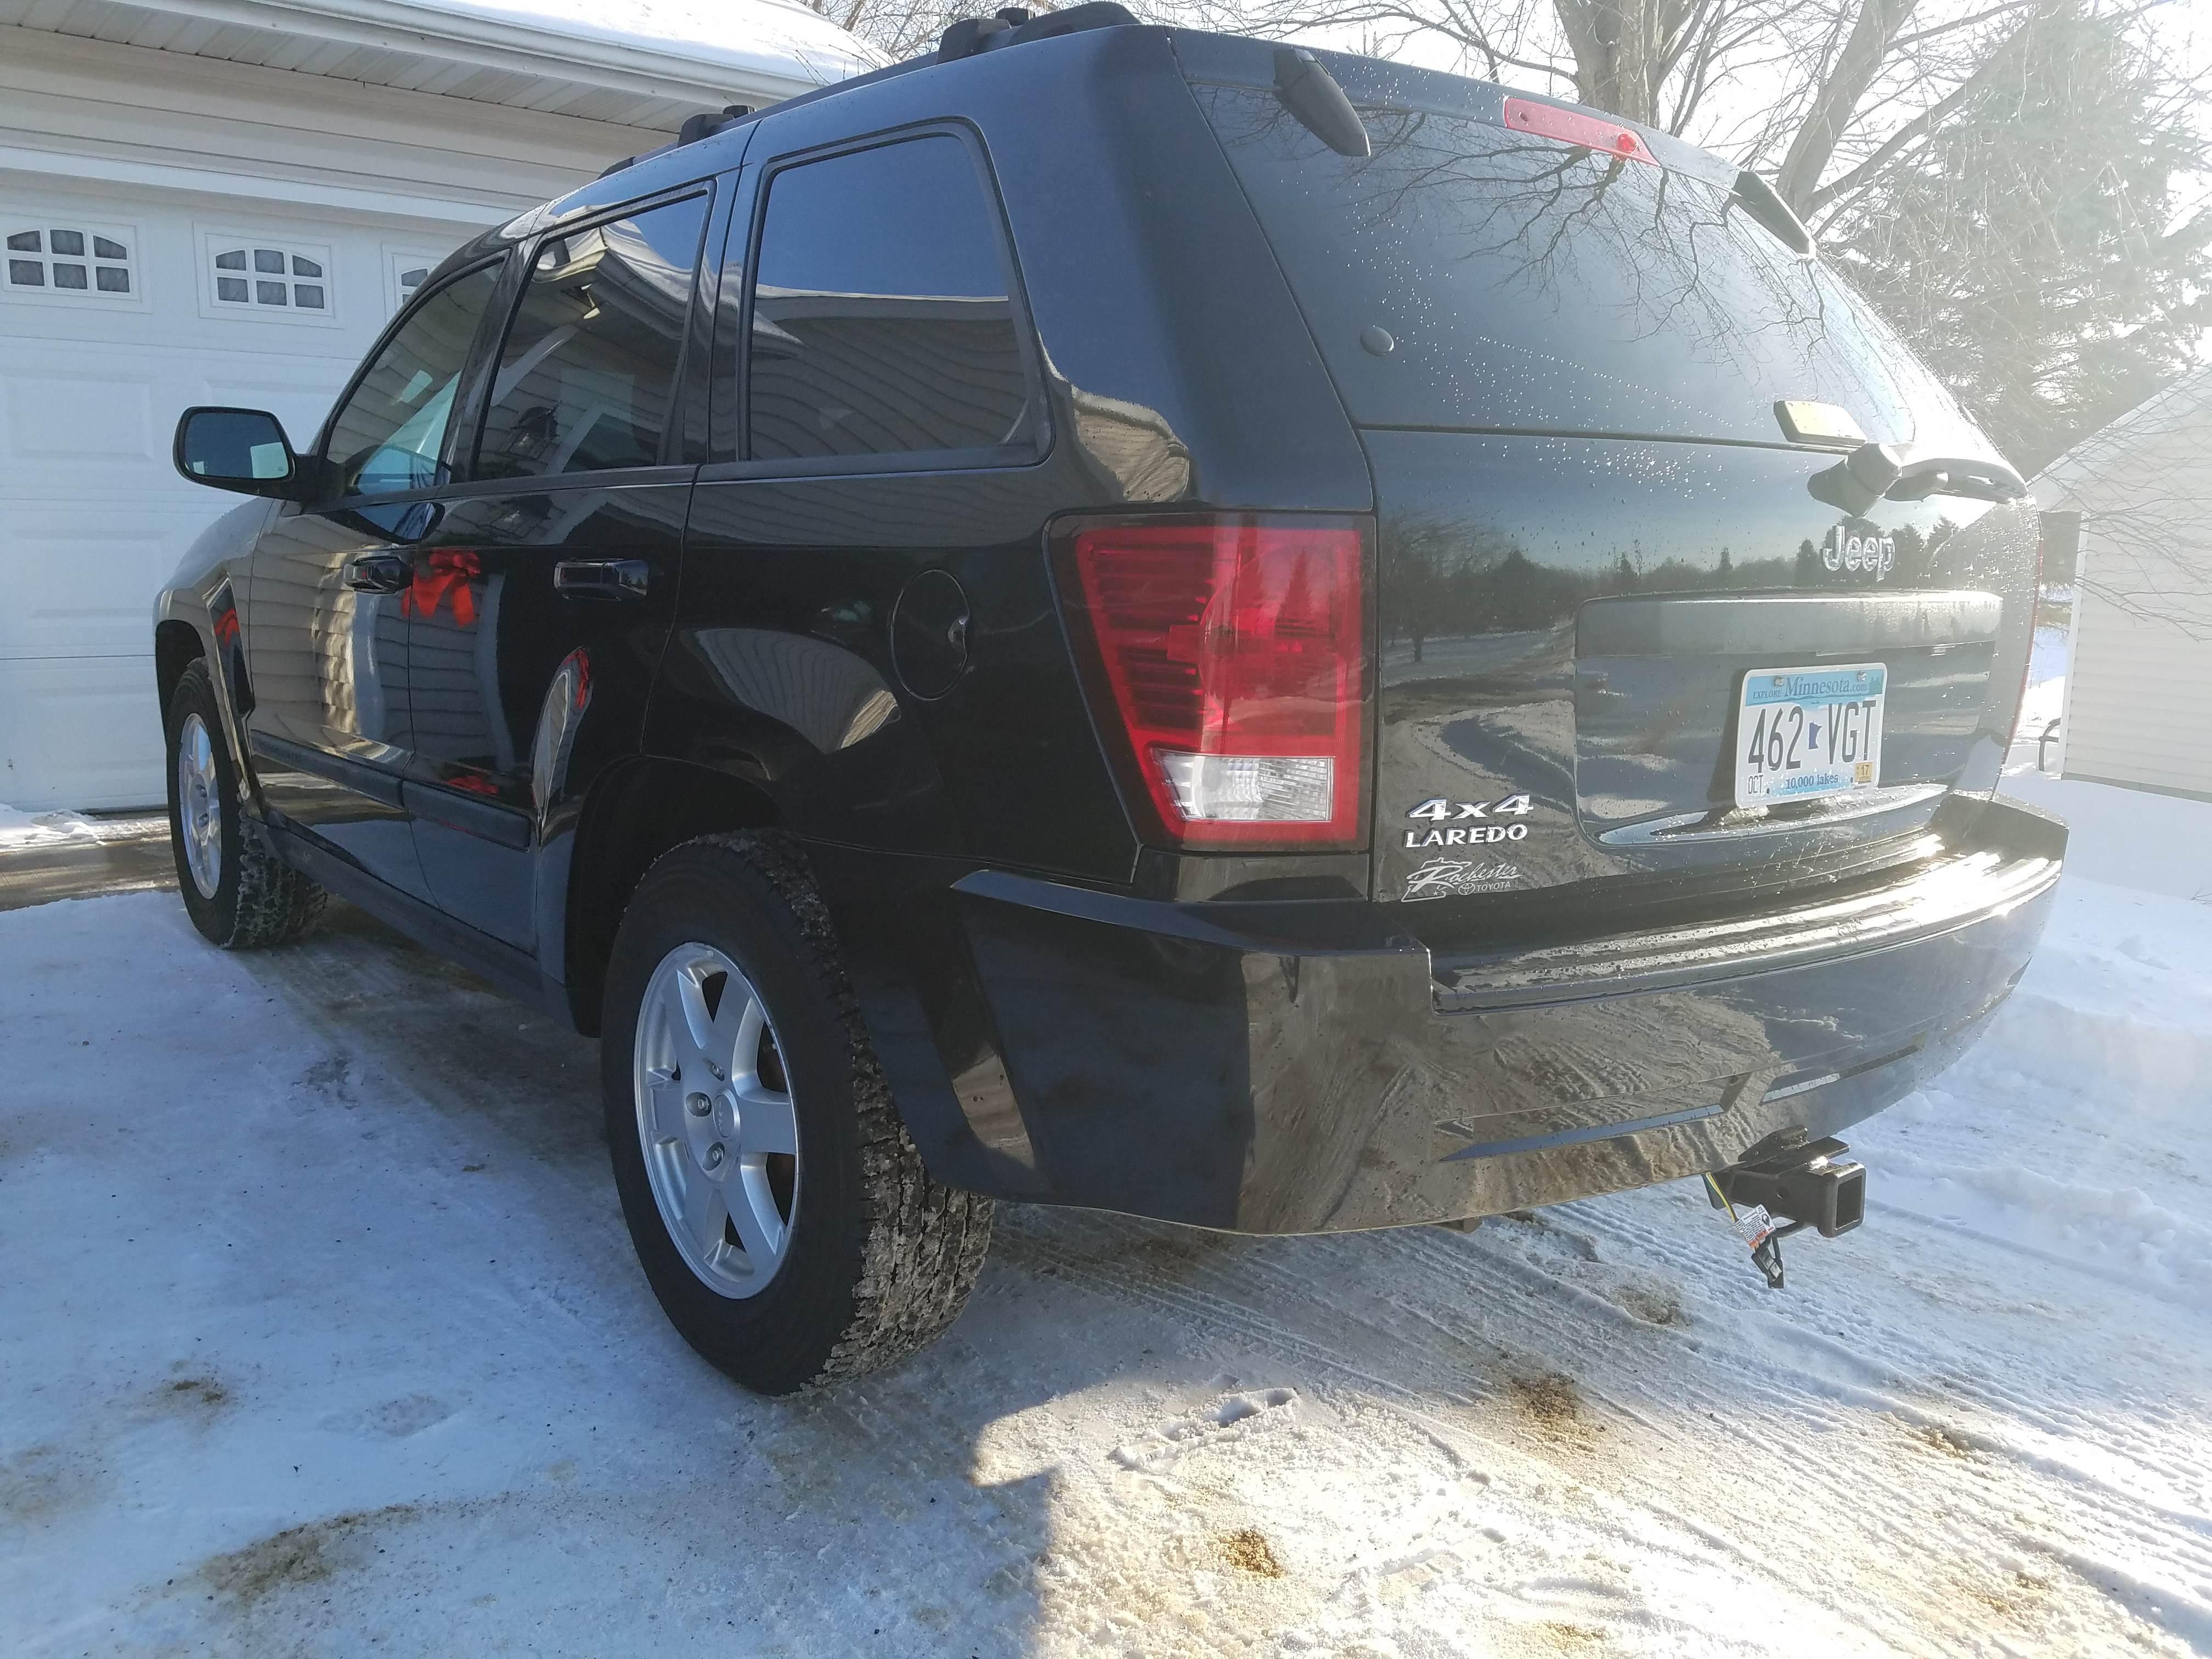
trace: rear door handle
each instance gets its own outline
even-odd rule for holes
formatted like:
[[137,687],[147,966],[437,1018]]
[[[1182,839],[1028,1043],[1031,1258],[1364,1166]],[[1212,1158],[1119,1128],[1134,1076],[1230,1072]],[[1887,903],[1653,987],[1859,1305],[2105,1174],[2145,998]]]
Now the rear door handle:
[[555,592],[569,598],[615,600],[646,598],[648,591],[650,567],[643,559],[599,561],[562,561],[554,567]]
[[410,585],[412,572],[409,560],[401,554],[387,550],[362,555],[349,561],[346,568],[345,585],[356,592],[387,594],[400,592]]

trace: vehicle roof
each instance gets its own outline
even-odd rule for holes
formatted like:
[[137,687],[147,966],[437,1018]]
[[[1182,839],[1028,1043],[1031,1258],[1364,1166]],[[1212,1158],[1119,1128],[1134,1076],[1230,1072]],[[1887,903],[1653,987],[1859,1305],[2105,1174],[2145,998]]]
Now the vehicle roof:
[[[596,181],[526,212],[474,240],[445,263],[457,266],[574,215],[641,198],[738,165],[754,126],[795,106],[835,100],[866,100],[872,88],[920,73],[945,73],[949,85],[966,58],[941,63],[935,51],[724,119],[708,136],[688,143],[677,143],[618,163]],[[1313,55],[1338,81],[1356,108],[1433,112],[1503,125],[1507,97],[1576,112],[1637,133],[1658,163],[1728,190],[1740,176],[1735,166],[1669,133],[1569,100],[1493,82],[1352,53],[1311,48]],[[1164,37],[1185,80],[1196,82],[1272,88],[1280,42],[1133,22],[1109,32],[1143,28]],[[1039,75],[1082,74],[1108,29],[1091,29],[1026,44],[1018,41],[975,55],[1002,64],[1006,51],[1020,51]],[[946,115],[969,113],[956,94],[947,99]],[[868,118],[856,101],[854,131],[864,131]]]

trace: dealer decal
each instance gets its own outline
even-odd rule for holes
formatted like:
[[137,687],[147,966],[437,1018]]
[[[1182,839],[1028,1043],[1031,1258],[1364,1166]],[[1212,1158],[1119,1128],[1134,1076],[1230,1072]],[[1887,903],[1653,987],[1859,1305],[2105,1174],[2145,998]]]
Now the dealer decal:
[[[1526,823],[1500,823],[1485,821],[1496,817],[1524,817],[1534,810],[1528,793],[1518,793],[1492,801],[1455,801],[1443,798],[1431,799],[1407,811],[1407,817],[1436,824],[1449,823],[1453,827],[1405,830],[1404,848],[1412,851],[1429,848],[1486,846],[1526,840],[1528,831]],[[1479,822],[1462,825],[1465,819]]]
[[1522,878],[1518,866],[1504,862],[1486,863],[1467,860],[1433,860],[1408,874],[1402,898],[1407,902],[1484,893],[1506,890]]

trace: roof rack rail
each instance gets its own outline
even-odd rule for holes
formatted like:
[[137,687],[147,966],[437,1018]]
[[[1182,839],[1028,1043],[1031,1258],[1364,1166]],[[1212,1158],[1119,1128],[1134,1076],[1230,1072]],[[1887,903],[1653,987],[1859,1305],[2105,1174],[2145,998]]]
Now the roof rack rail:
[[1036,15],[1024,8],[1009,7],[989,17],[963,19],[952,24],[941,36],[935,62],[952,62],[986,51],[1098,28],[1136,25],[1139,21],[1127,8],[1114,0],[1091,0],[1085,3]]
[[699,112],[684,119],[675,139],[669,143],[619,160],[608,167],[597,177],[604,179],[647,159],[704,140],[758,112],[756,106],[733,104],[716,112]]
[[1099,28],[1137,25],[1141,20],[1116,0],[1091,0],[1061,10],[1035,14],[1023,7],[1006,7],[991,17],[963,19],[945,29],[936,51],[866,74],[834,82],[760,108],[732,105],[718,112],[702,112],[687,118],[672,143],[616,161],[598,176],[604,179],[642,161],[715,135],[738,122],[941,64],[1012,46]]

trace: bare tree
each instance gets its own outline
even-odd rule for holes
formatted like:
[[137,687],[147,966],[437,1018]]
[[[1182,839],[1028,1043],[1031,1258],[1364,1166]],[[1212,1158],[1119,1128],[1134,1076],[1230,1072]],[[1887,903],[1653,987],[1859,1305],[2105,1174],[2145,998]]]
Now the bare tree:
[[[1779,193],[1807,217],[1864,186],[1923,143],[1984,85],[2003,76],[2035,24],[2106,0],[1188,0],[1187,15],[1213,27],[1273,37],[1324,31],[1360,33],[1381,56],[1396,56],[1418,43],[1454,50],[1471,72],[1577,100],[1712,145],[1773,177]],[[2180,0],[2117,0],[2132,13],[2148,13]]]

